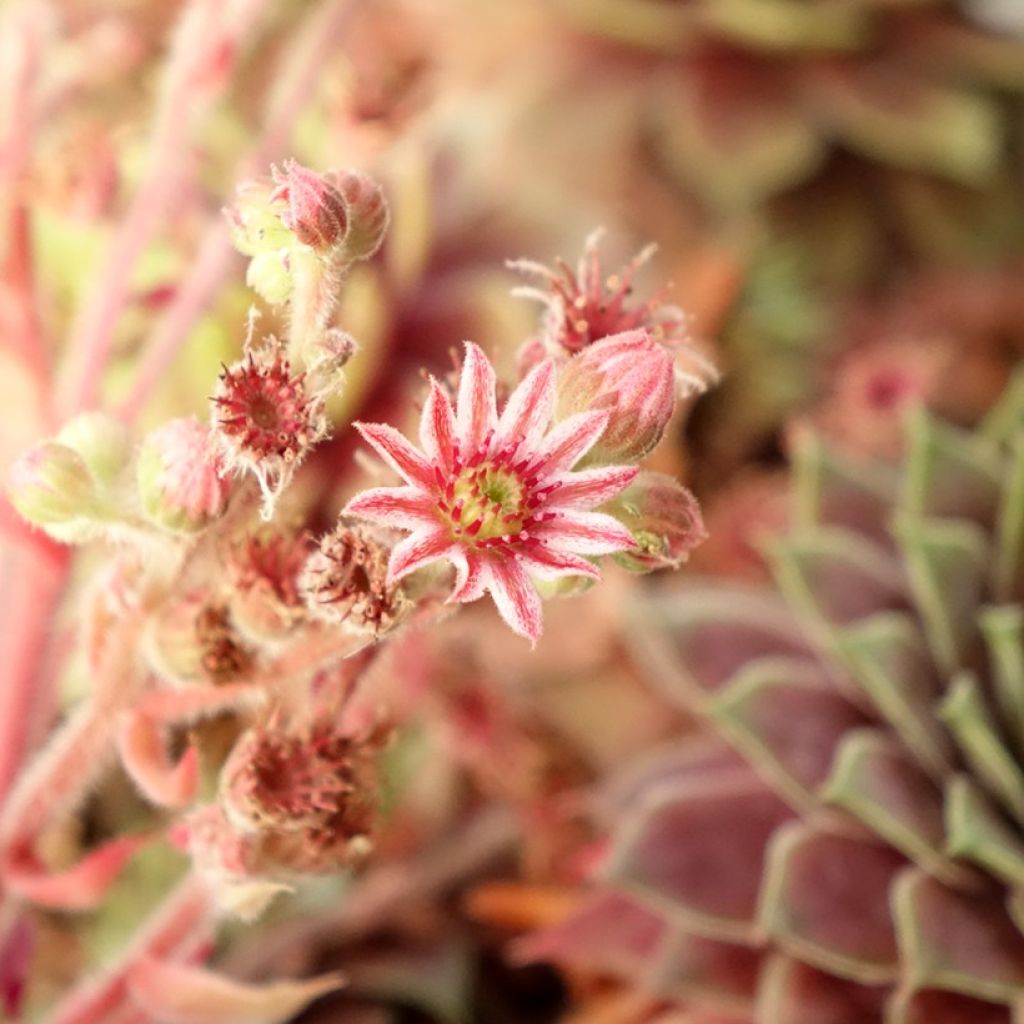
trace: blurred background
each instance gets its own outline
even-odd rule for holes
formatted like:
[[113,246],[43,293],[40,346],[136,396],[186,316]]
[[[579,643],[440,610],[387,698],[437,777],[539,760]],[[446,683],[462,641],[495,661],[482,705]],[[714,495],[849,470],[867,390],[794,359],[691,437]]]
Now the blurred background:
[[[658,295],[688,312],[694,345],[722,370],[722,383],[681,410],[657,467],[680,476],[700,499],[710,537],[682,571],[755,584],[767,580],[762,541],[787,529],[789,452],[809,430],[849,456],[898,467],[905,453],[903,413],[920,404],[964,429],[980,424],[1005,389],[1024,342],[1024,1],[1010,0],[233,0],[186,5],[169,0],[7,0],[0,9],[0,466],[82,408],[106,407],[140,431],[187,412],[203,416],[219,364],[238,358],[252,296],[220,215],[238,184],[290,156],[315,169],[357,167],[384,183],[393,222],[383,250],[348,279],[339,321],[361,344],[331,418],[392,421],[427,370],[447,372],[453,346],[473,338],[511,369],[517,347],[537,329],[541,307],[509,293],[524,281],[505,260],[577,261],[589,232],[603,226],[602,267],[615,274],[649,242],[658,248],[636,277],[637,296]],[[397,865],[425,857],[469,805],[512,806],[526,816],[528,842],[483,830],[480,863],[441,863],[424,904],[376,924],[373,898],[337,933],[315,915],[338,891],[319,889],[259,931],[226,939],[223,962],[242,976],[340,965],[353,971],[355,995],[308,1013],[308,1021],[653,1021],[648,1004],[607,1009],[623,981],[567,979],[549,967],[509,967],[506,943],[556,919],[574,897],[598,833],[549,801],[692,729],[689,714],[666,711],[623,650],[623,610],[634,582],[613,575],[606,588],[555,609],[535,661],[493,631],[482,610],[407,665],[405,679],[426,678],[430,656],[447,665],[445,700],[406,686],[400,698],[438,724],[403,747],[405,780],[384,849]],[[0,606],[9,609],[0,652],[9,667],[42,655],[55,665],[74,625],[60,554],[28,536],[5,505]],[[54,917],[40,931],[50,964],[34,995],[40,1006],[125,935],[124,909],[174,871],[156,856],[123,886],[120,907],[74,927]],[[329,523],[351,488],[352,434],[339,429],[298,475],[298,504],[313,525]],[[471,731],[479,678],[502,679],[515,707],[502,750],[518,786]],[[37,733],[85,684],[64,668],[56,698],[38,713]],[[122,815],[125,796],[113,785],[91,812],[97,822]],[[43,602],[64,609],[41,633],[30,610]],[[72,571],[72,589],[96,567],[87,553]],[[746,1021],[747,1017],[678,1016],[679,1022]],[[260,329],[276,326],[267,306]]]

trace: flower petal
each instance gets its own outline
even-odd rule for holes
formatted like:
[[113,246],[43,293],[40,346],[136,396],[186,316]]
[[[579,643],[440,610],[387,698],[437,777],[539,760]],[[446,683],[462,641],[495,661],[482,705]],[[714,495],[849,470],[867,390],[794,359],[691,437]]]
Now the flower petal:
[[501,414],[496,433],[496,447],[500,448],[509,443],[521,442],[528,451],[536,446],[550,421],[554,407],[555,393],[555,369],[552,360],[546,360],[532,369],[525,379],[518,385],[510,396]]
[[633,536],[627,528],[611,516],[601,513],[559,509],[554,513],[555,517],[534,527],[530,531],[533,537],[551,548],[579,554],[597,555],[608,554],[635,547]]
[[555,551],[543,544],[536,543],[522,550],[519,556],[527,572],[531,576],[544,580],[554,580],[566,576],[582,576],[593,579],[600,579],[600,573],[593,564],[577,555],[567,552]]
[[387,526],[408,531],[421,526],[433,526],[437,523],[436,500],[418,487],[384,487],[369,489],[354,496],[344,508],[342,514],[357,516]]
[[454,460],[455,441],[454,436],[454,415],[449,397],[435,379],[430,379],[430,391],[421,416],[420,427],[420,439],[421,445],[428,458],[446,474],[450,473]]
[[607,426],[609,415],[608,410],[594,410],[576,414],[556,425],[546,438],[541,449],[541,457],[538,469],[549,474],[557,473],[571,468],[599,439]]
[[168,1024],[270,1024],[291,1019],[309,1003],[345,983],[340,975],[330,974],[311,979],[274,981],[257,984],[239,982],[198,967],[161,961],[153,957],[143,957],[130,968],[127,977],[128,988],[134,1001],[150,1015]]
[[497,419],[495,393],[495,373],[487,357],[478,346],[470,342],[465,342],[465,359],[461,372],[457,402],[456,431],[463,460],[467,460],[478,452],[489,432],[495,428]]
[[540,598],[521,563],[514,558],[498,559],[494,558],[487,561],[488,586],[496,606],[501,616],[514,632],[525,637],[535,644],[542,631],[542,615]]
[[448,603],[469,603],[482,597],[486,589],[487,577],[483,561],[475,551],[455,548],[448,555],[456,570],[456,579],[452,594],[448,598]]
[[639,470],[634,466],[609,466],[562,474],[550,483],[558,487],[549,500],[558,505],[586,509],[597,507],[615,497],[633,481]]
[[438,527],[430,530],[421,530],[413,533],[404,539],[393,549],[388,566],[387,580],[389,584],[395,583],[410,573],[447,555],[455,546],[447,532]]
[[415,447],[400,432],[390,425],[356,422],[354,425],[367,443],[371,445],[382,459],[411,485],[420,485],[430,488],[434,483],[433,467]]

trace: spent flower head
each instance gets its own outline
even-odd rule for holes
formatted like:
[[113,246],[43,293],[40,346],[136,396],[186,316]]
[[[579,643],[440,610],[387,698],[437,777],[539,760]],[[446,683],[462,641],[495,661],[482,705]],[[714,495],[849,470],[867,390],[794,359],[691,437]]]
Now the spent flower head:
[[616,519],[593,510],[618,494],[637,474],[634,466],[611,466],[572,472],[573,468],[601,437],[609,421],[608,410],[584,410],[551,427],[556,385],[555,363],[547,360],[533,369],[511,394],[499,417],[496,407],[494,371],[483,351],[467,342],[455,409],[437,380],[432,380],[420,424],[421,451],[388,424],[355,424],[364,438],[405,481],[405,486],[374,488],[352,498],[344,512],[409,533],[390,554],[388,582],[394,582],[442,558],[453,565],[457,575],[450,601],[470,602],[490,592],[503,618],[513,630],[535,642],[542,630],[540,599],[530,577],[549,580],[568,576],[599,577],[598,569],[582,555],[597,556],[632,548],[633,537]]

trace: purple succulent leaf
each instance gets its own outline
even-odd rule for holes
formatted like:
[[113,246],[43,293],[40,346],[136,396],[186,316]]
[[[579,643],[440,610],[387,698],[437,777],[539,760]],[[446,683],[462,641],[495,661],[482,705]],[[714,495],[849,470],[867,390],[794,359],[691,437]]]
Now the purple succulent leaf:
[[1000,735],[999,728],[993,718],[977,679],[971,673],[963,672],[956,677],[950,692],[940,707],[938,714],[949,726],[974,774],[1019,822],[1024,822],[1024,772],[1016,755],[1008,749]]
[[764,968],[758,997],[756,1018],[757,1024],[883,1024],[882,1007],[886,990],[873,986],[866,986],[819,971],[812,966],[778,953]]
[[880,462],[870,463],[853,461],[826,446],[818,436],[809,431],[800,432],[795,442],[794,460],[794,523],[798,529],[833,526],[852,530],[885,547],[891,547],[892,539],[888,529],[888,522],[897,489],[898,474],[893,468]]
[[644,980],[644,989],[691,1006],[748,1016],[752,1013],[764,954],[758,949],[700,937],[678,930],[668,939]]
[[966,664],[976,635],[975,619],[983,597],[990,554],[986,537],[979,527],[965,520],[915,520],[903,519],[894,527],[907,568],[916,607],[920,615],[929,647],[939,669],[948,676]]
[[606,882],[639,898],[687,930],[707,938],[744,942],[757,941],[759,931],[755,921],[765,850],[777,828],[792,817],[792,811],[757,779],[742,771],[733,777],[687,784],[670,784],[651,793],[619,827],[602,873]]
[[966,519],[988,530],[994,523],[999,499],[1003,468],[998,445],[979,433],[967,432],[933,418],[919,406],[912,411],[908,428],[910,446],[904,476],[904,487],[899,504],[900,514],[911,521],[922,519]]
[[942,792],[932,779],[922,771],[904,747],[890,733],[881,729],[865,728],[852,731],[843,740],[837,752],[832,773],[822,789],[822,797],[827,803],[843,809],[908,858],[936,877],[952,885],[964,881],[965,871],[944,854],[946,841]]
[[811,657],[809,646],[781,601],[761,589],[709,582],[703,586],[672,595],[638,600],[631,609],[631,628],[627,631],[634,657],[669,699],[690,710],[721,689],[737,670],[753,659],[767,654]]
[[887,1024],[1014,1024],[1010,1009],[1004,1005],[983,1001],[954,993],[935,990],[922,990],[896,993],[888,1009]]
[[1003,492],[997,517],[996,532],[996,551],[992,567],[993,593],[998,601],[1024,600],[1024,432],[1018,432],[1010,444],[1011,458],[1004,477]]
[[838,642],[839,650],[855,681],[869,698],[881,716],[894,730],[923,769],[939,782],[952,770],[955,763],[955,749],[946,731],[935,717],[933,706],[940,693],[940,683],[916,625],[910,617],[899,613],[880,613],[841,633]]
[[896,882],[893,893],[893,911],[906,977],[913,988],[934,988],[992,1001],[1010,1003],[1024,997],[1024,936],[1005,906],[1002,895],[996,892],[959,892],[942,885],[916,868],[909,868]]
[[1019,604],[985,608],[979,617],[979,622],[987,647],[994,685],[994,694],[1003,723],[1017,751],[1024,750],[1024,609]]
[[878,611],[904,609],[908,604],[906,584],[899,564],[882,548],[854,532],[834,527],[824,527],[803,532],[772,542],[770,549],[776,582],[794,613],[812,631],[814,639],[828,652],[836,629],[851,625]]
[[945,805],[947,837],[946,848],[951,855],[964,858],[977,864],[995,876],[1014,886],[1024,885],[1024,844],[1018,831],[1012,828],[1001,813],[993,806],[989,797],[969,776],[960,774],[952,777],[947,784]]
[[848,731],[866,725],[869,720],[834,687],[818,666],[783,658],[762,658],[749,663],[711,705],[711,714],[720,729],[779,795],[801,812],[811,811],[818,805],[817,791],[829,775],[836,748]]
[[812,822],[796,822],[781,829],[770,844],[759,918],[766,933],[786,952],[829,973],[867,985],[882,984],[895,980],[899,972],[899,954],[889,906],[890,887],[907,861],[892,848],[849,835],[827,830]]

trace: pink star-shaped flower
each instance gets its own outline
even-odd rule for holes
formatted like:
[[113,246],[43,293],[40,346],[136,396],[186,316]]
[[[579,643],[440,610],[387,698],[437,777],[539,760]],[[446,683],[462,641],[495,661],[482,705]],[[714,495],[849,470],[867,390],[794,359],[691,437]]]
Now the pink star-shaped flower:
[[390,425],[356,423],[362,436],[405,481],[407,486],[375,488],[354,496],[344,511],[410,533],[394,548],[387,571],[391,583],[438,559],[447,559],[457,571],[451,601],[470,602],[490,592],[502,617],[514,631],[535,642],[542,630],[541,601],[531,580],[576,576],[599,578],[598,570],[582,555],[604,555],[635,547],[631,532],[611,516],[593,510],[621,492],[637,476],[635,466],[608,466],[571,471],[605,431],[608,410],[583,411],[551,426],[555,397],[555,365],[549,360],[537,365],[512,393],[499,416],[496,407],[494,370],[481,348],[467,342],[455,411],[445,391],[434,380],[420,420],[420,451]]

